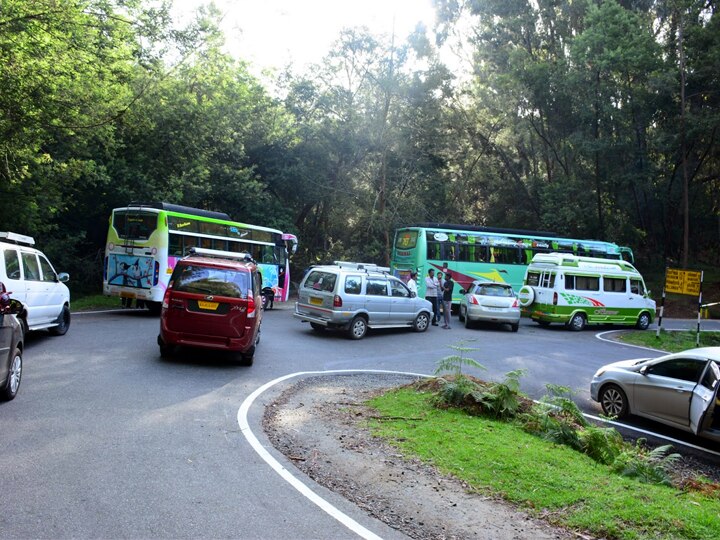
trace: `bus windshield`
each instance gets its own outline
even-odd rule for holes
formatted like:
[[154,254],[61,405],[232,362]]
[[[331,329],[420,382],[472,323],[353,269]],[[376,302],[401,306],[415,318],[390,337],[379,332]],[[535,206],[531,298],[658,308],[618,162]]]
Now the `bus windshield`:
[[113,213],[112,220],[112,225],[115,229],[120,239],[127,240],[147,240],[157,227],[158,214],[149,212],[137,211],[128,211],[118,210]]

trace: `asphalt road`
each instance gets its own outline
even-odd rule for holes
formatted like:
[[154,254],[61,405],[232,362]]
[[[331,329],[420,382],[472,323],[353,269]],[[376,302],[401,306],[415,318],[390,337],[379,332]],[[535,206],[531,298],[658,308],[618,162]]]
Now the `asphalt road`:
[[[518,333],[492,327],[466,331],[456,317],[451,331],[433,327],[423,335],[401,330],[372,331],[362,341],[351,341],[336,333],[317,333],[291,317],[291,305],[277,307],[265,314],[260,342],[253,367],[240,367],[226,356],[193,351],[171,361],[160,360],[156,339],[159,321],[140,310],[75,315],[68,335],[55,338],[41,331],[28,336],[22,385],[15,401],[0,404],[0,538],[357,538],[356,534],[288,485],[253,449],[238,425],[238,410],[246,399],[261,386],[280,377],[298,372],[358,369],[388,370],[432,374],[439,359],[456,352],[450,347],[464,341],[478,349],[467,354],[487,368],[467,372],[498,381],[510,370],[524,369],[523,390],[532,397],[542,397],[546,383],[561,384],[578,391],[577,400],[586,411],[600,412],[589,399],[589,380],[598,367],[611,361],[654,353],[598,340],[594,328],[575,334],[558,327],[546,329],[524,320]],[[259,395],[248,409],[248,428],[258,438],[259,444],[292,473],[294,466],[268,444],[260,426],[263,407],[293,380],[288,380]],[[343,499],[305,479],[322,498],[381,538],[403,538]]]

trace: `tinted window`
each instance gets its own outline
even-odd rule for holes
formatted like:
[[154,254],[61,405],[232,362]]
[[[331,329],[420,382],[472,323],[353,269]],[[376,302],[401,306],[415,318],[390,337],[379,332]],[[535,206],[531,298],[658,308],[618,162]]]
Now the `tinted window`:
[[337,274],[315,270],[312,270],[305,281],[305,287],[320,291],[332,292],[334,290],[337,278]]
[[538,272],[528,272],[526,280],[526,284],[532,286],[538,286],[540,281],[540,273]]
[[18,254],[16,250],[9,249],[4,251],[5,266],[6,270],[6,274],[9,279],[13,279],[15,280],[20,279],[20,264]]
[[42,280],[48,282],[56,282],[56,275],[52,267],[49,262],[44,256],[40,255],[39,257],[40,265],[42,272]]
[[599,277],[592,276],[565,275],[565,290],[600,291],[599,282]]
[[512,288],[499,285],[481,285],[477,287],[477,291],[475,294],[487,296],[508,297],[514,296]]
[[701,374],[706,362],[700,360],[690,359],[675,359],[656,364],[648,369],[648,374],[673,378],[691,382],[697,382]]
[[344,291],[348,294],[360,294],[362,285],[362,278],[359,276],[351,276],[346,276],[345,282],[345,286]]
[[410,292],[408,288],[402,283],[398,281],[394,280],[390,280],[391,290],[391,295],[394,297],[403,297],[410,298]]
[[38,264],[37,259],[34,253],[21,252],[21,255],[25,280],[36,281],[40,281],[40,273]]
[[191,265],[178,265],[174,281],[173,289],[177,291],[209,295],[213,295],[246,299],[248,291],[251,287],[250,273],[228,269],[222,269]]
[[714,389],[717,383],[720,378],[720,369],[715,362],[710,362],[701,382],[702,385],[709,389]]
[[627,286],[627,280],[623,278],[613,278],[603,276],[603,287],[604,291],[609,292],[626,292]]
[[387,280],[380,278],[367,278],[366,295],[383,296],[387,296]]
[[124,212],[120,211],[113,214],[113,226],[117,231],[120,238],[138,240],[147,240],[156,229],[158,214],[142,212]]

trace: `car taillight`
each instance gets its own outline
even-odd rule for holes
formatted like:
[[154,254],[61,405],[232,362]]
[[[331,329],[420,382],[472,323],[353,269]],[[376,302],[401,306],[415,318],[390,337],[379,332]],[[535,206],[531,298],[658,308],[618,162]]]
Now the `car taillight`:
[[247,318],[255,318],[256,314],[256,306],[255,301],[252,290],[248,290],[247,299]]
[[339,295],[335,295],[333,301],[333,307],[340,308],[338,307],[342,307],[343,304],[342,299]]
[[516,298],[513,303],[512,306],[512,308],[515,308],[519,307],[518,299]]
[[479,303],[476,297],[474,296],[470,296],[468,300],[468,301],[470,304],[479,305]]
[[169,304],[170,287],[168,287],[164,295],[162,303],[162,308],[168,308]]
[[557,305],[558,303],[558,296],[557,292],[554,292],[553,295],[553,305]]

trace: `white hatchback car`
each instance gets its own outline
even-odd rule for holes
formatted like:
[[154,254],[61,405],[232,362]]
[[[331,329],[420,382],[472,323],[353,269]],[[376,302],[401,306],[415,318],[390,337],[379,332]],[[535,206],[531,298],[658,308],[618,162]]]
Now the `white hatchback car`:
[[460,290],[462,296],[459,309],[459,319],[465,322],[466,329],[470,327],[472,323],[481,321],[502,324],[508,324],[513,332],[518,332],[521,313],[517,297],[509,284],[486,281],[474,281],[467,290]]
[[0,232],[0,281],[4,282],[8,291],[12,293],[12,297],[23,304],[24,310],[17,315],[23,327],[24,332],[31,330],[48,329],[52,335],[64,335],[70,326],[70,293],[65,283],[70,278],[67,273],[57,274],[46,256],[40,251],[32,247],[35,243],[32,237],[10,232]]

